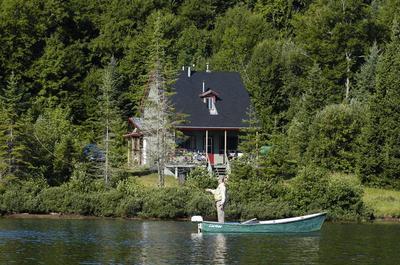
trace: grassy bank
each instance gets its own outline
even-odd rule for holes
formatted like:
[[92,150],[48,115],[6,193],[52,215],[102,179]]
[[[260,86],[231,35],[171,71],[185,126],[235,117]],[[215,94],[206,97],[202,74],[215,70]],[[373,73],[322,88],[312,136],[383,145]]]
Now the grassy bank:
[[[145,187],[150,188],[154,188],[158,187],[158,175],[155,173],[151,174],[138,177],[137,180],[138,184],[142,185]],[[165,176],[165,187],[177,187],[179,184],[177,180],[174,176]]]
[[372,208],[373,213],[376,218],[400,218],[400,191],[389,190],[374,188],[365,188],[364,191],[363,200],[367,207]]

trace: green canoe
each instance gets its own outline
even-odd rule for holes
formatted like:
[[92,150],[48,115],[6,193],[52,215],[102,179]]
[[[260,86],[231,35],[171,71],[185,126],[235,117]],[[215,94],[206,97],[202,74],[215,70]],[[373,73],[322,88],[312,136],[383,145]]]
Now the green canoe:
[[229,222],[223,223],[204,221],[199,220],[198,227],[198,232],[230,233],[299,233],[316,231],[320,230],[323,223],[326,217],[326,212],[313,214],[297,217],[273,220],[263,221],[258,221],[254,219],[241,223],[231,223]]

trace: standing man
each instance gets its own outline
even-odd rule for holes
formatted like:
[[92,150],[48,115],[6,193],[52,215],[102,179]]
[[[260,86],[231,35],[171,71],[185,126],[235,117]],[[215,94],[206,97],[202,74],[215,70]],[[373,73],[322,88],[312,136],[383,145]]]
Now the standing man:
[[214,196],[215,201],[216,205],[218,218],[218,222],[223,223],[224,223],[224,207],[226,200],[226,187],[224,181],[225,183],[225,177],[221,176],[218,180],[219,184],[217,188],[215,189],[206,189],[206,191],[212,193]]

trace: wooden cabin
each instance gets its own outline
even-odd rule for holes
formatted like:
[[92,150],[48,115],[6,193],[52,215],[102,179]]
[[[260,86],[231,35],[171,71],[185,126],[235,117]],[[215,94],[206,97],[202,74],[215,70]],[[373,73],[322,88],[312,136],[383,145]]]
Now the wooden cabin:
[[[174,158],[172,157],[168,167],[176,174],[182,170],[202,165],[219,173],[224,174],[231,158],[241,154],[238,148],[240,130],[248,126],[246,122],[248,118],[247,114],[250,104],[249,94],[245,88],[239,73],[231,72],[192,71],[188,69],[180,73],[174,87],[174,94],[171,99],[177,113],[185,113],[185,121],[175,128],[182,132],[184,136],[176,140],[177,147]],[[129,118],[130,132],[124,136],[128,139],[129,145],[128,162],[130,166],[148,165],[146,150],[146,137],[141,130],[141,118]]]

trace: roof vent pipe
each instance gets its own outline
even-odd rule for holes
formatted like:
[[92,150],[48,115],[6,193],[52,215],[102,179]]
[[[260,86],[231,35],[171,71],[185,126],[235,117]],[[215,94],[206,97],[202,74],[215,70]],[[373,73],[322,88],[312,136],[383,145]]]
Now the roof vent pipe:
[[191,67],[189,65],[188,70],[188,77],[191,77]]
[[[205,91],[205,82],[203,79],[202,86],[202,93],[206,92]],[[203,102],[206,103],[206,98],[203,98]]]
[[185,66],[182,66],[182,71],[184,71],[185,70]]
[[208,73],[212,71],[209,69],[209,63],[207,63],[206,66],[206,72]]

